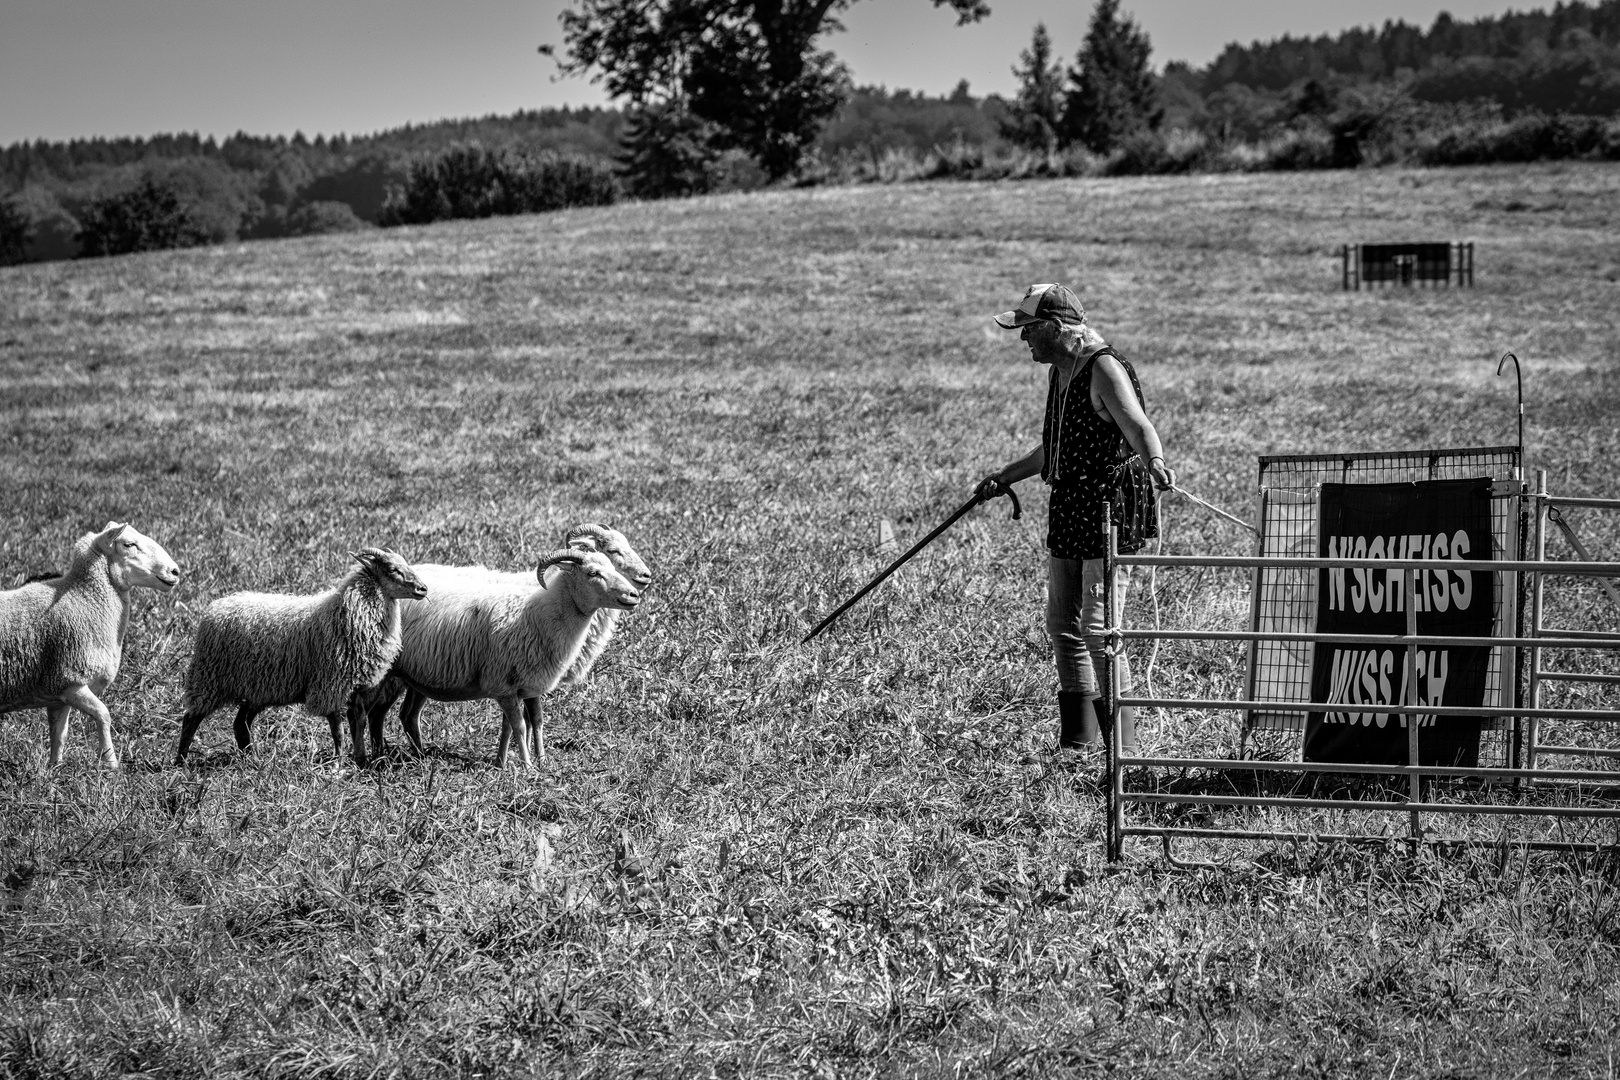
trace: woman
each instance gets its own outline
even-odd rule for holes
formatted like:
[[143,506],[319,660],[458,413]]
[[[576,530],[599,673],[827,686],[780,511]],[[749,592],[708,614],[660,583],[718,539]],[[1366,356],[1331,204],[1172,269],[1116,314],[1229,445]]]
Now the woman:
[[[1005,329],[1019,329],[1034,362],[1051,368],[1042,442],[1029,453],[984,478],[978,489],[989,498],[1038,473],[1051,489],[1047,545],[1050,552],[1047,619],[1059,680],[1060,747],[1073,747],[1107,741],[1113,725],[1102,710],[1098,678],[1104,651],[1103,558],[1107,542],[1101,530],[1104,506],[1122,481],[1138,484],[1133,496],[1144,507],[1152,505],[1144,475],[1161,489],[1173,488],[1176,475],[1166,465],[1159,436],[1144,410],[1139,381],[1133,369],[1086,323],[1084,311],[1073,292],[1061,284],[1033,284],[1015,309],[995,317]],[[1120,709],[1121,751],[1134,752],[1136,739],[1129,708]],[[1133,684],[1124,654],[1116,660],[1116,694],[1129,694]],[[1116,617],[1124,602],[1125,568],[1116,566],[1113,585]],[[1156,523],[1138,530],[1144,535],[1156,535]]]

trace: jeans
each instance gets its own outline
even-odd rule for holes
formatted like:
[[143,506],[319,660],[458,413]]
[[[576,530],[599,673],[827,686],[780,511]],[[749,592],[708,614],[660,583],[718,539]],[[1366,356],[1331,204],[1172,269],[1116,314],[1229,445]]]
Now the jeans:
[[[1104,639],[1103,559],[1064,559],[1049,557],[1047,630],[1052,643],[1060,690],[1097,693],[1099,688],[1097,673],[1102,670]],[[1128,661],[1122,651],[1115,658],[1115,693],[1128,694],[1133,687]],[[1117,625],[1124,605],[1127,582],[1126,567],[1116,566],[1114,577],[1114,613]]]

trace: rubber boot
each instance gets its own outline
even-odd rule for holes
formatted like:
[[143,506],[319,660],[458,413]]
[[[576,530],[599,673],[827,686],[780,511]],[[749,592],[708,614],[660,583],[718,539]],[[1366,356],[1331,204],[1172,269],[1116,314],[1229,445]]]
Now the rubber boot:
[[1099,745],[1102,737],[1099,725],[1096,707],[1099,695],[1076,691],[1059,691],[1058,698],[1060,717],[1059,747],[1064,748]]
[[[1133,706],[1119,706],[1118,711],[1119,726],[1121,730],[1120,753],[1135,756],[1138,752]],[[1106,710],[1099,703],[1096,708],[1103,744],[1106,749],[1111,738],[1114,724],[1110,723]]]

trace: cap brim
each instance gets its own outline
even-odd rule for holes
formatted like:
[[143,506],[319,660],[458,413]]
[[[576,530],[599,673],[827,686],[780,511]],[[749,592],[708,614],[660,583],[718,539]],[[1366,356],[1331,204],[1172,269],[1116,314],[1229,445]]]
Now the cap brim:
[[998,325],[1005,329],[1014,329],[1040,320],[1021,311],[1013,310],[996,315],[994,318]]

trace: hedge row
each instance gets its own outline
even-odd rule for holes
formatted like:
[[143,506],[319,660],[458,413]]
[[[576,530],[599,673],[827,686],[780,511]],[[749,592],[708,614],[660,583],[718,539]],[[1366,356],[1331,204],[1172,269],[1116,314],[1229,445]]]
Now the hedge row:
[[403,189],[395,191],[384,205],[378,222],[385,226],[428,223],[445,219],[474,218],[551,211],[574,206],[608,205],[617,200],[620,190],[610,164],[549,153],[529,154],[507,150],[488,150],[475,145],[454,148],[412,165]]

